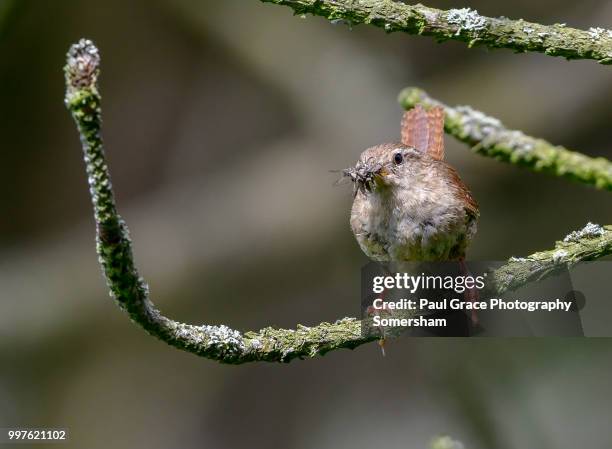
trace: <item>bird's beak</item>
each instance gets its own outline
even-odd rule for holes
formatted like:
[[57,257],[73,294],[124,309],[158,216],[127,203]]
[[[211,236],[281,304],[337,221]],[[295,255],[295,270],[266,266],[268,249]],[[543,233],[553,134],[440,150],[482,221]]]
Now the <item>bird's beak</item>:
[[373,173],[374,177],[377,178],[385,178],[389,175],[389,171],[383,166]]
[[377,170],[371,172],[371,179],[373,183],[380,187],[386,186],[390,183],[388,177],[391,173],[386,167],[382,166],[382,167],[377,168]]

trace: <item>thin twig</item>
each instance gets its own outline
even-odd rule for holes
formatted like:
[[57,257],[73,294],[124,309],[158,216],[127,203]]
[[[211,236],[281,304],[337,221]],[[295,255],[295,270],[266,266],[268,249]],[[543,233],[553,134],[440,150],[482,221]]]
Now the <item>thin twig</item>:
[[612,31],[597,27],[586,31],[568,27],[564,24],[545,25],[526,21],[522,19],[514,20],[505,17],[493,18],[480,15],[477,11],[469,8],[442,10],[425,6],[420,4],[410,5],[391,0],[259,0],[264,2],[288,6],[293,9],[295,14],[303,16],[309,14],[325,17],[334,23],[343,22],[350,26],[360,24],[370,24],[382,28],[387,32],[403,32],[416,35],[432,36],[440,42],[448,40],[455,40],[467,43],[469,47],[477,45],[493,48],[507,48],[519,52],[538,52],[570,59],[592,59],[602,64],[612,64]]
[[[65,70],[67,88],[65,101],[76,123],[81,139],[93,206],[97,233],[97,253],[111,293],[120,307],[128,313],[132,320],[151,334],[172,346],[219,362],[236,364],[254,361],[287,362],[296,358],[312,357],[342,348],[353,348],[374,340],[377,336],[362,336],[361,321],[354,318],[344,318],[333,323],[322,323],[313,327],[298,325],[296,329],[279,329],[268,327],[255,332],[240,332],[223,325],[193,325],[181,323],[163,316],[150,300],[148,288],[135,267],[129,233],[126,225],[117,212],[101,135],[101,99],[97,85],[100,61],[98,50],[91,41],[81,40],[70,49]],[[569,235],[564,242],[558,242],[555,250],[530,255],[529,260],[538,262],[536,270],[526,272],[523,264],[513,260],[494,273],[496,292],[500,293],[517,287],[521,281],[544,276],[581,260],[590,260],[612,253],[612,226],[602,227],[592,227]]]

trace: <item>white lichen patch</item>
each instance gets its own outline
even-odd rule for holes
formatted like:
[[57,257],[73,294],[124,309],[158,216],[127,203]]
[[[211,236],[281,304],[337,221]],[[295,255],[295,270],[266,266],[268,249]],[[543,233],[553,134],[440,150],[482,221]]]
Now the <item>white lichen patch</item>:
[[551,36],[551,33],[547,32],[539,32],[535,34],[537,35],[536,36],[539,41],[539,42],[543,43],[546,39],[547,37]]
[[256,351],[261,349],[263,348],[263,344],[262,343],[259,339],[255,338],[254,338],[250,340],[250,347],[251,349]]
[[245,350],[245,345],[243,337],[239,332],[224,325],[217,326],[209,325],[203,325],[194,329],[194,332],[203,334],[200,338],[203,342],[204,339],[209,347],[214,347],[225,352],[237,353]]
[[502,135],[501,139],[505,145],[513,150],[514,154],[521,154],[521,155],[529,153],[533,150],[535,146],[532,139],[520,131],[516,130],[505,130]]
[[356,321],[358,320],[354,317],[343,317],[345,318],[337,319],[334,323],[334,324],[339,325],[351,323]]
[[552,255],[552,259],[553,263],[557,263],[561,262],[565,260],[569,254],[566,250],[560,249],[561,250],[556,250]]
[[612,30],[605,29],[600,27],[590,27],[588,31],[589,36],[590,36],[593,41],[600,40],[601,38],[605,38],[609,39],[612,38]]
[[500,130],[504,129],[502,123],[497,119],[486,115],[479,111],[473,109],[469,106],[457,106],[456,110],[460,115],[461,124],[465,134],[466,134],[476,140],[482,140],[489,136],[499,133]]
[[177,326],[175,333],[177,337],[182,340],[189,340],[195,343],[200,343],[204,341],[204,335],[193,326],[189,325],[181,324]]
[[574,231],[567,235],[563,240],[563,242],[574,242],[579,240],[583,238],[589,238],[598,237],[604,235],[606,231],[602,226],[594,223],[588,222],[586,226],[578,231]]
[[475,10],[470,8],[462,8],[460,9],[450,9],[447,13],[447,23],[458,26],[458,31],[454,34],[459,35],[463,30],[472,31],[478,31],[487,28],[487,20]]
[[295,349],[291,347],[289,347],[284,349],[283,349],[281,357],[282,360],[285,360],[289,356],[295,352]]
[[507,130],[498,119],[488,116],[479,111],[475,110],[468,106],[457,106],[456,108],[464,135],[480,142],[483,146],[487,147],[496,144],[502,144],[506,147],[510,148],[515,154],[522,154],[531,152],[535,146],[533,139],[518,130]]

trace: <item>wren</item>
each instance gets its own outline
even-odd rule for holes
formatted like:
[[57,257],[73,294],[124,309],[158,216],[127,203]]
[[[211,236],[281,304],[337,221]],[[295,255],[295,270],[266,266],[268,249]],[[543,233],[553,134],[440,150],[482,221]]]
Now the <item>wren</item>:
[[373,260],[383,262],[424,261],[460,261],[463,270],[466,250],[476,232],[479,215],[478,206],[470,192],[457,173],[444,159],[444,110],[438,106],[426,111],[420,105],[404,113],[401,125],[401,142],[376,145],[365,150],[354,167],[343,170],[343,175],[354,181],[355,191],[350,218],[350,224],[358,244],[367,256]]
[[[466,250],[476,232],[479,215],[479,209],[469,190],[452,167],[444,161],[444,110],[439,106],[426,111],[418,104],[413,110],[405,112],[401,124],[401,142],[380,144],[364,150],[355,166],[344,170],[343,175],[353,180],[355,191],[350,218],[350,225],[360,247],[370,259],[380,262],[425,262],[458,261],[460,271],[464,276],[469,274],[465,261]],[[471,302],[478,300],[478,292],[473,289],[465,292],[466,299]],[[472,326],[478,326],[479,320],[476,311],[472,309],[471,320]],[[384,332],[379,343],[384,354]]]

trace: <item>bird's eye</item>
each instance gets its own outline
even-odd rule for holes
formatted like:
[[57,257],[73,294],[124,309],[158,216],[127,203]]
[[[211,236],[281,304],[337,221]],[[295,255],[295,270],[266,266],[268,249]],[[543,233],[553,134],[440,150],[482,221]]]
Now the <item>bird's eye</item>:
[[398,153],[400,152],[394,154],[394,163],[398,165],[402,163],[403,161],[403,157],[402,153]]

